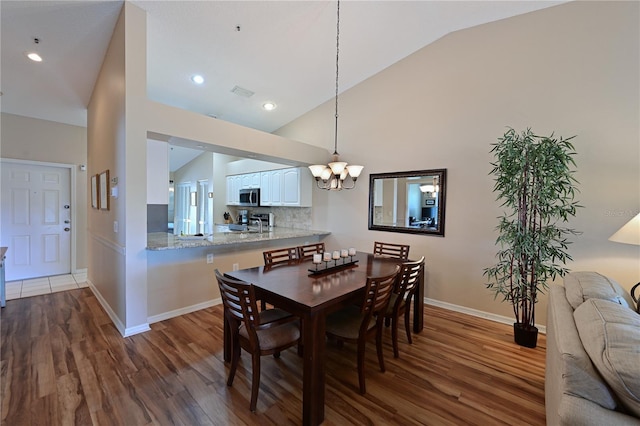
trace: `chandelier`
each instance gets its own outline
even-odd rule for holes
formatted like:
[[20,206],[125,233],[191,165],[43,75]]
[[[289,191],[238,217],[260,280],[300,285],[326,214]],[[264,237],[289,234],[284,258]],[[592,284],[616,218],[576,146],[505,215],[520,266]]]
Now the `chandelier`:
[[[348,165],[348,163],[340,161],[337,149],[338,117],[338,100],[339,78],[339,40],[340,18],[340,1],[338,0],[337,5],[336,56],[336,72],[335,95],[335,121],[334,144],[334,151],[332,157],[332,161],[326,165],[312,165],[308,167],[316,181],[318,188],[323,189],[337,191],[344,189],[351,189],[355,187],[356,180],[362,172],[363,166],[355,165]],[[351,181],[350,185],[345,182],[348,176]]]

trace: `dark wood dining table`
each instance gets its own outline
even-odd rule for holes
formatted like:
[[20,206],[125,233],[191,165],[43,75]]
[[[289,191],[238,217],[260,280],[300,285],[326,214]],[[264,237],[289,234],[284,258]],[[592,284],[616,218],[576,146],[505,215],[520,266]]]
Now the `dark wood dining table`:
[[[287,311],[302,318],[303,360],[303,425],[320,425],[324,419],[325,385],[325,319],[326,315],[352,303],[362,297],[367,276],[382,276],[391,273],[401,260],[376,256],[369,253],[357,252],[353,259],[357,261],[356,265],[316,275],[310,274],[309,269],[314,269],[315,265],[310,261],[295,264],[272,267],[263,266],[229,272],[224,275],[254,284],[257,298]],[[424,278],[422,275],[414,297],[413,331],[417,333],[423,329]],[[231,358],[231,343],[229,325],[224,323],[224,359],[228,362]],[[342,260],[337,260],[338,266]]]

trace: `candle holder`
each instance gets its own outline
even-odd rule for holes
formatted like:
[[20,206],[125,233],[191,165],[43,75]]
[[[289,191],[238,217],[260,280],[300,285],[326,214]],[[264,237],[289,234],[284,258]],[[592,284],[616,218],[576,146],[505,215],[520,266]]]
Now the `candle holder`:
[[318,253],[314,254],[313,255],[313,260],[312,260],[315,265],[315,269],[317,272],[318,268],[318,263],[319,265],[322,261],[322,255]]
[[[322,254],[315,254],[312,260],[314,264],[314,268],[309,268],[310,275],[315,275],[326,274],[343,270],[352,267],[357,266],[358,259],[353,260],[353,254],[349,260],[347,259],[350,255],[349,250],[342,249],[331,252],[325,252]],[[342,262],[338,265],[338,260],[342,258]],[[330,265],[330,261],[334,261],[333,265]],[[325,265],[321,265],[323,261]],[[354,253],[355,255],[355,248]]]
[[356,249],[354,248],[349,248],[348,251],[348,253],[350,257],[350,261],[353,262],[353,256],[357,255],[356,254]]

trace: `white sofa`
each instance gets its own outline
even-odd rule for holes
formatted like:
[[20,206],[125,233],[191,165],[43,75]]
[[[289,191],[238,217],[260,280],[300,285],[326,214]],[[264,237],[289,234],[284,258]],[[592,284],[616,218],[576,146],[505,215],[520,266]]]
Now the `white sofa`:
[[611,279],[595,272],[573,272],[565,276],[564,286],[554,285],[550,287],[547,317],[547,340],[545,390],[546,415],[547,425],[636,425],[640,425],[640,315],[636,313],[634,301],[620,285]]

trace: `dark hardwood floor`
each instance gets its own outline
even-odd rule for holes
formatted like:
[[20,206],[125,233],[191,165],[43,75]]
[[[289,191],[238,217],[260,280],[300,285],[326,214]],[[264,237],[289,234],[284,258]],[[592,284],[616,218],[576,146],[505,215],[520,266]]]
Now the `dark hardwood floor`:
[[[301,423],[302,363],[294,348],[284,352],[280,359],[263,356],[261,383],[256,414],[249,412],[251,358],[244,352],[233,387],[226,387],[228,365],[223,362],[221,305],[151,325],[151,331],[127,338],[121,337],[89,289],[81,289],[9,301],[1,313],[1,369],[0,380],[2,425],[210,425],[297,425]],[[408,345],[404,331],[400,333],[400,359],[393,358],[389,329],[385,330],[385,350],[386,374],[378,370],[374,343],[368,345],[366,367],[367,395],[361,396],[358,391],[355,347],[346,344],[341,350],[329,342],[327,352],[325,425],[486,425],[545,425],[544,401],[545,335],[540,335],[537,349],[525,349],[514,344],[511,327],[434,307],[425,308],[425,330],[414,336],[414,345]]]

